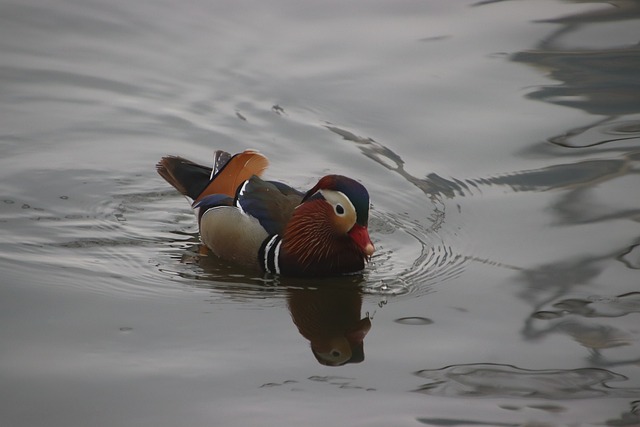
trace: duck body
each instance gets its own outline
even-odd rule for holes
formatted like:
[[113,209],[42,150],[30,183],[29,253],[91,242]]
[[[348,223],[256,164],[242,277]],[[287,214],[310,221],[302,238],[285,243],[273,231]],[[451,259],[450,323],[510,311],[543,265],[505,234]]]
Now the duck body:
[[218,257],[265,272],[293,276],[331,276],[359,272],[375,250],[367,230],[369,206],[369,195],[364,186],[352,179],[341,175],[328,175],[320,179],[314,187],[305,193],[279,182],[264,180],[260,177],[268,165],[267,158],[252,149],[232,156],[224,151],[215,151],[213,168],[209,168],[179,157],[164,157],[157,165],[157,172],[181,193],[190,199],[197,217],[202,242]]

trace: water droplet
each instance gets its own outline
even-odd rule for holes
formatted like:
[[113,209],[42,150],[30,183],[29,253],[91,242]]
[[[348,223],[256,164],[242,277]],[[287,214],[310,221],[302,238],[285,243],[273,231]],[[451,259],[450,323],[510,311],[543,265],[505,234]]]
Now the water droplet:
[[395,322],[400,324],[409,325],[428,325],[433,323],[434,322],[430,319],[423,317],[419,317],[416,316],[412,317],[406,317],[395,319]]

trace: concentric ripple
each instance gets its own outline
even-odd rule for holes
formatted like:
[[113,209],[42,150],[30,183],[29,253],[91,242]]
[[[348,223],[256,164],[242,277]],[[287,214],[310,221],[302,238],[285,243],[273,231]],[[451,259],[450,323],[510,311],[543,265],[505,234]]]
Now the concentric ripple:
[[[13,175],[7,185],[15,183],[16,190],[6,192],[0,221],[7,224],[4,245],[0,245],[0,257],[21,274],[32,276],[43,284],[77,288],[100,294],[141,297],[164,296],[194,290],[205,291],[214,302],[254,301],[261,305],[282,305],[288,288],[323,286],[328,281],[358,286],[365,294],[381,298],[425,295],[435,285],[459,276],[468,260],[456,247],[460,238],[454,226],[458,210],[437,195],[414,192],[417,182],[426,189],[431,185],[428,181],[411,180],[393,196],[399,200],[385,200],[383,191],[372,186],[377,195],[370,217],[370,233],[377,250],[363,273],[339,278],[317,280],[285,278],[249,272],[201,252],[195,219],[184,199],[154,176],[152,169],[145,175],[111,175],[94,171],[42,171]],[[40,193],[25,195],[18,190],[23,184],[42,189]],[[402,213],[393,208],[398,201],[403,207]]]
[[[166,273],[173,274],[189,281],[196,287],[211,288],[220,300],[268,299],[276,296],[281,297],[286,287],[321,286],[328,280],[338,283],[354,283],[360,286],[365,293],[375,297],[412,297],[430,292],[433,286],[456,277],[463,271],[467,262],[472,259],[456,248],[461,239],[459,227],[455,226],[460,207],[446,198],[448,194],[460,193],[459,182],[415,177],[404,170],[402,157],[370,138],[360,137],[351,132],[333,126],[323,125],[323,127],[358,146],[365,157],[382,166],[383,174],[400,175],[404,181],[404,188],[394,188],[393,195],[397,200],[386,200],[385,195],[389,193],[382,187],[370,186],[374,203],[370,213],[369,230],[377,251],[362,274],[322,280],[299,279],[253,275],[229,265],[211,256],[202,256],[199,251],[195,233],[192,247],[172,255],[173,260],[180,259],[180,264],[166,264],[159,268]],[[380,176],[378,181],[384,185],[386,176]],[[397,206],[402,206],[402,212],[398,211]]]
[[[41,174],[50,177],[40,185],[41,194],[23,194],[9,195],[5,198],[4,207],[0,220],[7,225],[0,247],[0,259],[10,264],[13,271],[33,279],[34,284],[72,288],[108,295],[141,296],[159,295],[180,290],[166,280],[166,276],[150,266],[154,261],[163,242],[167,240],[170,233],[155,225],[149,228],[156,211],[151,205],[158,201],[166,202],[167,194],[144,190],[92,171],[86,174],[80,170],[60,178],[58,172],[48,171]],[[11,180],[22,183],[31,178],[17,175]],[[40,173],[34,172],[36,179],[40,179]]]
[[421,295],[429,292],[433,285],[456,277],[464,268],[465,257],[455,251],[438,232],[439,224],[435,223],[426,226],[406,215],[388,212],[386,213],[373,211],[370,227],[375,240],[378,235],[381,243],[376,242],[378,249],[368,270],[365,291],[374,294],[400,296],[405,295]]

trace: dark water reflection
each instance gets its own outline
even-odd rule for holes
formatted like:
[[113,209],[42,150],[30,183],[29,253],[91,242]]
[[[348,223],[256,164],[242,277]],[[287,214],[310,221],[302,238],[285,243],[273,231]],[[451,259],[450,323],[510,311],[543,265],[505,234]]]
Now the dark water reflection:
[[614,7],[546,20],[539,22],[559,24],[559,28],[544,39],[533,49],[513,54],[511,60],[533,66],[548,73],[549,77],[561,83],[540,88],[529,93],[528,98],[583,110],[591,115],[603,117],[588,125],[570,129],[561,135],[551,136],[548,141],[559,146],[570,148],[585,148],[620,142],[638,141],[640,137],[640,121],[620,118],[640,113],[640,82],[637,71],[640,67],[640,44],[629,46],[604,49],[582,48],[576,50],[564,47],[563,40],[582,30],[589,25],[596,24],[600,25],[638,20],[640,16],[640,1],[622,1]]
[[[583,177],[570,184],[570,191],[551,206],[560,224],[582,224],[623,220],[637,221],[640,216],[636,195],[630,192],[630,207],[610,205],[594,208],[593,196],[594,188],[612,181],[638,175],[640,121],[626,118],[640,113],[640,82],[637,71],[640,66],[640,44],[609,48],[568,48],[565,40],[582,31],[590,25],[634,21],[640,17],[640,1],[613,2],[618,6],[541,21],[560,25],[557,29],[539,42],[535,48],[511,55],[511,60],[543,70],[560,84],[545,86],[528,93],[527,98],[579,109],[599,118],[591,124],[567,130],[564,134],[549,137],[548,141],[560,147],[577,150],[621,153],[616,160],[591,160],[574,164],[575,170],[567,169],[568,175],[579,178],[581,169],[593,173],[593,177]],[[537,269],[523,272],[521,276],[526,285],[521,294],[522,298],[533,303],[535,312],[525,322],[523,333],[527,339],[537,339],[549,333],[565,333],[590,351],[590,360],[598,366],[611,366],[640,363],[640,358],[612,359],[605,356],[602,350],[632,344],[635,340],[629,333],[609,325],[592,321],[598,318],[630,315],[638,310],[637,291],[615,296],[592,296],[588,299],[566,298],[577,288],[597,279],[610,259],[616,259],[633,268],[626,255],[632,253],[637,243],[610,252],[587,258],[544,265]]]
[[538,22],[558,24],[558,29],[539,42],[536,48],[511,55],[513,61],[527,64],[548,72],[550,77],[562,84],[542,87],[528,94],[529,98],[580,109],[593,115],[612,117],[634,114],[640,112],[640,82],[636,71],[640,68],[640,45],[599,49],[590,48],[570,49],[564,47],[563,40],[572,36],[590,25],[634,21],[640,19],[640,2],[632,0],[616,2],[592,2],[605,5],[620,3],[614,7],[603,7],[602,9],[545,20]]

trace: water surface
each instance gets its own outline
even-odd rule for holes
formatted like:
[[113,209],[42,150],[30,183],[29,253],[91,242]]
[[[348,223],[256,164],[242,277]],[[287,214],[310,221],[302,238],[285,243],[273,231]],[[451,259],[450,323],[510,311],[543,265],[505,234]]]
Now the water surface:
[[[0,5],[0,372],[2,417],[11,426],[342,425],[384,426],[525,425],[640,425],[640,182],[639,2],[517,1],[393,1],[319,2],[143,1],[5,0]],[[196,224],[185,200],[156,175],[154,165],[162,155],[175,154],[208,163],[214,149],[237,150],[255,147],[271,159],[270,177],[306,190],[325,173],[344,173],[366,184],[372,198],[370,233],[378,251],[363,275],[320,281],[260,276],[199,254]]]

